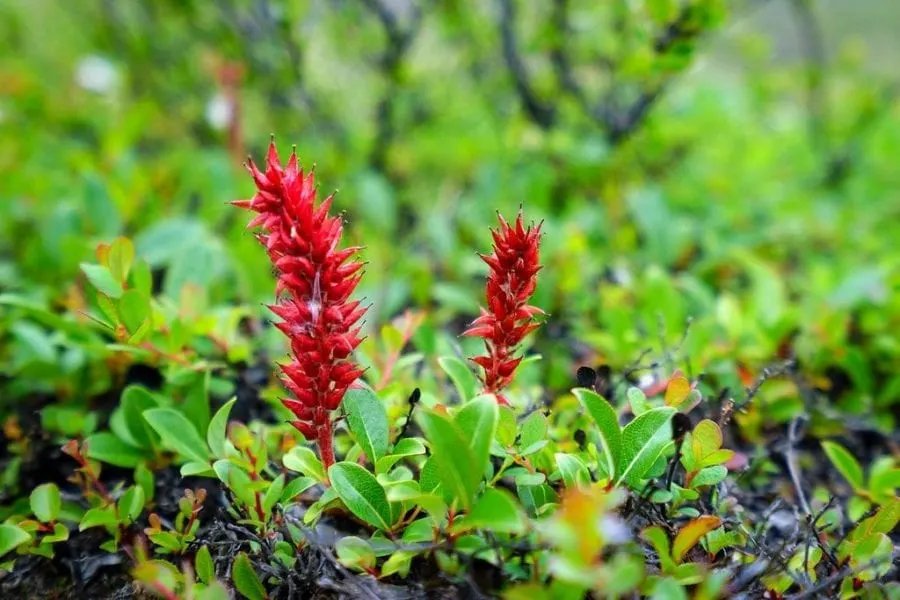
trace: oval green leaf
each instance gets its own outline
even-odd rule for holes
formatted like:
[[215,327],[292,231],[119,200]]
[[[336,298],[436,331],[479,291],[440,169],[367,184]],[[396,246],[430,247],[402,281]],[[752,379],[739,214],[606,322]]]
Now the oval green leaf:
[[660,407],[649,410],[629,423],[622,431],[622,450],[618,464],[616,484],[624,482],[632,488],[636,487],[640,481],[653,466],[664,448],[672,439],[670,421],[676,410],[670,407]]
[[347,462],[340,462],[331,466],[327,472],[333,488],[349,510],[359,518],[377,528],[386,531],[390,529],[392,518],[391,508],[384,489],[372,474],[363,467],[355,463]]
[[617,473],[616,468],[619,463],[622,450],[622,433],[618,424],[618,417],[614,409],[606,399],[591,390],[577,387],[573,392],[582,404],[598,426],[600,437],[601,453],[605,461],[604,469],[613,479]]
[[377,461],[386,454],[389,446],[389,429],[387,413],[383,403],[371,389],[366,388],[348,389],[343,399],[342,404],[351,433],[366,455],[370,463],[374,465]]
[[204,462],[209,460],[209,451],[194,425],[181,413],[170,408],[154,408],[144,412],[144,417],[150,425],[159,435],[164,446],[195,462]]

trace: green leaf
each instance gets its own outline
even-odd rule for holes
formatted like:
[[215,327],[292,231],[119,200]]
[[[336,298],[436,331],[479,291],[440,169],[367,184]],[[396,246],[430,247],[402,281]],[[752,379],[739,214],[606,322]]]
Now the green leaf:
[[45,483],[35,488],[30,495],[30,506],[33,513],[37,519],[43,523],[48,523],[54,521],[58,518],[61,508],[61,497],[59,489],[54,483]]
[[374,465],[382,457],[386,454],[389,446],[389,429],[387,413],[383,403],[370,388],[355,388],[347,391],[343,399],[342,404],[351,433],[366,455],[370,463]]
[[616,412],[606,399],[592,391],[582,388],[576,388],[573,392],[594,420],[598,427],[600,435],[601,452],[606,462],[604,469],[611,477],[615,477],[617,465],[619,464],[622,451],[622,432],[619,427]]
[[826,454],[835,467],[844,477],[850,484],[855,492],[859,492],[865,490],[865,481],[863,469],[859,463],[851,453],[844,446],[832,441],[822,441],[822,447]]
[[669,539],[664,529],[659,526],[653,526],[645,529],[641,533],[641,537],[648,541],[656,551],[663,573],[669,572],[676,566],[671,556],[671,548]]
[[152,501],[155,493],[155,484],[153,471],[151,471],[143,462],[136,467],[134,474],[134,482],[143,489],[145,500],[148,502]]
[[209,388],[211,377],[210,369],[205,369],[197,374],[187,390],[184,401],[181,406],[181,411],[194,426],[198,432],[208,432],[208,428],[210,423],[210,409]]
[[101,293],[112,298],[117,299],[122,296],[123,291],[121,283],[118,282],[107,267],[97,264],[82,263],[80,267],[90,283],[95,288]]
[[709,455],[721,448],[723,440],[721,431],[716,423],[708,419],[704,419],[697,424],[692,431],[691,446],[692,453],[697,463],[701,462]]
[[154,444],[158,443],[159,438],[142,415],[145,411],[158,406],[157,401],[146,388],[136,385],[130,385],[123,390],[120,401],[120,405],[124,419],[125,426],[133,440],[142,448],[152,448]]
[[522,508],[508,490],[496,488],[488,488],[476,502],[465,519],[465,523],[473,527],[501,533],[519,534],[525,531],[526,519]]
[[724,480],[728,473],[727,468],[721,465],[715,465],[710,467],[706,467],[700,470],[691,480],[689,487],[693,489],[704,486],[715,485]]
[[367,541],[355,536],[349,536],[339,539],[335,544],[335,550],[339,561],[346,567],[365,571],[374,567],[376,560],[375,554],[371,546]]
[[290,481],[284,488],[281,494],[280,502],[284,504],[288,503],[301,494],[318,483],[316,480],[310,477],[301,476]]
[[384,531],[389,530],[392,520],[391,508],[384,489],[372,474],[363,467],[355,463],[347,462],[340,462],[331,466],[327,472],[333,488],[350,511],[364,521]]
[[134,246],[130,239],[123,237],[117,237],[110,246],[107,258],[107,264],[110,272],[117,281],[125,283],[135,256],[135,251]]
[[118,522],[116,518],[115,508],[113,505],[92,508],[84,513],[79,524],[79,530],[83,531],[89,528],[100,526],[116,526]]
[[518,445],[520,449],[520,453],[525,454],[524,449],[546,440],[548,427],[546,418],[541,411],[535,411],[528,416],[522,423],[519,436]]
[[264,511],[268,514],[280,499],[285,486],[285,475],[282,473],[271,483],[263,498],[262,505]]
[[215,578],[215,567],[208,546],[201,546],[197,552],[195,558],[195,570],[200,581],[206,584],[210,584]]
[[21,545],[31,540],[31,535],[16,525],[8,524],[0,524],[0,557],[1,557],[12,551]]
[[637,387],[629,387],[626,392],[626,396],[629,402],[632,412],[636,417],[648,411],[651,407],[643,391]]
[[135,467],[147,457],[143,452],[125,443],[110,432],[102,432],[91,436],[86,439],[87,449],[87,456],[92,459],[119,467],[130,468]]
[[515,441],[517,434],[517,423],[515,414],[509,406],[498,406],[499,415],[497,435],[497,439],[501,446],[505,449],[512,447]]
[[658,407],[650,410],[630,422],[622,431],[622,452],[618,463],[616,485],[624,482],[634,488],[652,467],[665,447],[672,439],[670,421],[676,410],[670,407]]
[[144,490],[140,485],[129,487],[126,491],[120,498],[118,502],[118,509],[120,517],[125,518],[131,521],[135,521],[141,513],[145,504]]
[[237,556],[234,561],[232,568],[232,576],[235,588],[239,593],[243,595],[249,600],[266,600],[267,596],[265,589],[256,573],[248,556],[245,552],[241,552]]
[[478,473],[484,474],[489,466],[491,444],[495,436],[499,417],[497,401],[492,395],[480,395],[463,406],[455,415],[455,423],[468,440]]
[[[429,462],[433,467],[444,492],[449,498],[457,500],[462,507],[468,509],[471,505],[484,472],[482,465],[476,458],[467,438],[456,424],[445,417],[433,412],[423,410],[418,413],[418,421],[432,449],[432,456]],[[431,491],[422,480],[422,490]]]
[[399,550],[390,556],[381,567],[381,576],[386,577],[390,575],[397,574],[401,577],[406,577],[409,572],[412,558],[417,554],[415,552],[404,550]]
[[211,467],[208,461],[203,462],[191,461],[182,465],[180,469],[180,473],[182,477],[197,476],[214,476],[214,471]]
[[475,396],[478,385],[478,381],[467,364],[454,356],[445,356],[438,358],[439,365],[450,378],[456,388],[462,402],[464,403]]
[[566,487],[571,488],[588,485],[591,481],[588,469],[578,456],[573,454],[561,453],[555,453],[556,462],[561,474]]
[[426,448],[421,439],[417,438],[403,438],[392,448],[389,454],[379,459],[376,464],[376,474],[386,473],[399,461],[406,457],[425,454]]
[[150,425],[159,435],[163,444],[168,448],[177,452],[192,461],[204,462],[209,460],[209,451],[194,425],[179,411],[169,408],[154,408],[143,412],[145,418]]
[[130,289],[122,293],[118,301],[118,314],[122,323],[130,334],[135,334],[150,316],[150,299],[135,289]]
[[284,466],[288,469],[308,476],[313,478],[317,481],[323,483],[327,481],[325,471],[321,462],[314,452],[310,448],[303,446],[296,446],[289,451],[282,459]]
[[233,398],[220,407],[211,420],[206,435],[208,445],[214,457],[219,458],[224,458],[226,454],[227,438],[227,428],[229,416],[232,408],[236,402],[236,398]]

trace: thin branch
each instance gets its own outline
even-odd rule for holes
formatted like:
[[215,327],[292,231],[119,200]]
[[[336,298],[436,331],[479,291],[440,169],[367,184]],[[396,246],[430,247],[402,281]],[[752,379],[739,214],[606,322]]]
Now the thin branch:
[[511,73],[516,90],[527,114],[532,121],[544,130],[549,129],[554,125],[557,115],[556,106],[543,101],[539,99],[534,89],[522,57],[519,53],[515,30],[516,10],[514,0],[500,0],[500,17],[499,24],[503,56],[508,69]]

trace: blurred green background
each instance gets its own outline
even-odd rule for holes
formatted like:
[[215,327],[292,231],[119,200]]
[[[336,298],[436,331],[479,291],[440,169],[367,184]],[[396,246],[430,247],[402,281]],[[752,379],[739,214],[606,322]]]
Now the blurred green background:
[[[79,323],[93,302],[78,264],[93,261],[97,244],[128,235],[153,269],[159,298],[178,299],[187,288],[210,314],[239,305],[261,315],[273,296],[273,277],[264,253],[244,227],[247,216],[226,204],[254,190],[240,164],[249,153],[260,161],[271,133],[285,153],[295,143],[305,166],[315,165],[322,192],[340,189],[334,206],[347,213],[346,243],[362,244],[369,265],[361,291],[373,304],[366,324],[373,333],[408,307],[426,311],[428,327],[447,333],[448,345],[478,311],[484,268],[474,252],[488,250],[496,210],[510,217],[522,205],[529,219],[544,221],[543,270],[535,303],[553,315],[533,344],[544,355],[538,380],[557,390],[570,387],[575,363],[628,365],[647,347],[659,352],[676,347],[691,322],[677,365],[737,391],[774,360],[794,355],[840,408],[891,426],[900,393],[900,257],[899,76],[898,8],[888,1],[784,0],[485,1],[373,0],[76,1],[8,0],[0,4],[0,289],[0,390],[6,403],[34,393],[84,395],[104,389],[60,383],[60,374],[98,373],[110,356],[85,350],[84,335],[59,323]],[[769,389],[765,420],[783,421],[799,410],[799,399]]]

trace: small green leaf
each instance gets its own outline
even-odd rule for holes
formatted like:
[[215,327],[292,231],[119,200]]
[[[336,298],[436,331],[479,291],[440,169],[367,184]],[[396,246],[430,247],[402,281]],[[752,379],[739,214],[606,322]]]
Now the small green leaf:
[[392,520],[391,508],[384,489],[372,474],[363,467],[355,463],[347,462],[339,462],[329,468],[328,473],[332,486],[349,510],[355,515],[364,521],[384,531],[389,530]]
[[195,570],[200,581],[206,584],[210,584],[215,578],[215,567],[208,546],[201,546],[197,552],[195,558]]
[[578,456],[573,454],[561,453],[555,453],[556,462],[564,481],[566,487],[571,488],[588,485],[591,480],[588,469]]
[[547,441],[547,431],[548,429],[547,420],[543,413],[539,411],[535,411],[528,416],[522,423],[519,436],[518,444],[521,454],[525,454],[524,449],[543,441]]
[[629,402],[632,412],[636,417],[648,411],[651,407],[643,391],[637,387],[629,387],[626,392],[626,396]]
[[313,478],[317,481],[323,483],[327,481],[324,468],[321,462],[314,452],[310,448],[303,446],[295,446],[282,458],[284,466],[288,469],[308,476]]
[[54,483],[45,483],[35,488],[30,495],[30,503],[31,509],[36,518],[43,523],[48,523],[54,521],[58,518],[61,508],[61,497],[59,489]]
[[[432,449],[432,455],[427,464],[431,465],[444,492],[449,498],[457,500],[463,508],[469,508],[476,493],[484,472],[483,463],[477,460],[468,440],[456,423],[443,416],[433,412],[423,410],[418,413],[418,420]],[[425,485],[424,474],[421,483],[423,491],[433,491]]]
[[237,556],[234,561],[232,569],[232,575],[236,590],[243,595],[249,600],[266,600],[267,596],[265,589],[256,573],[248,556],[245,552],[241,552]]
[[619,463],[622,450],[622,432],[619,427],[616,412],[606,399],[592,391],[582,388],[576,388],[573,392],[594,420],[599,430],[602,455],[606,462],[604,470],[613,478],[617,472],[616,468]]
[[139,450],[126,444],[110,432],[102,432],[86,438],[87,450],[87,456],[92,459],[119,467],[130,468],[135,467],[146,458],[145,454]]
[[721,448],[723,440],[721,431],[716,423],[708,419],[704,419],[695,426],[692,433],[691,449],[695,459],[698,463],[702,462],[704,458]]
[[615,482],[618,486],[622,481],[634,488],[652,467],[665,447],[672,439],[670,421],[676,410],[670,407],[660,407],[649,410],[629,423],[622,431],[622,451],[617,469],[618,477]]
[[263,499],[262,504],[263,510],[267,513],[269,513],[280,499],[285,486],[285,476],[282,472],[270,485]]
[[693,489],[710,485],[715,485],[724,480],[728,473],[727,468],[721,465],[715,465],[710,467],[706,467],[700,470],[691,480],[689,487]]
[[663,573],[669,572],[676,566],[671,556],[671,548],[669,539],[664,529],[659,526],[652,526],[642,531],[641,536],[651,544],[656,551]]
[[134,482],[143,489],[145,500],[148,502],[152,501],[155,493],[155,483],[153,471],[148,468],[144,463],[140,463],[135,469],[134,476]]
[[163,444],[170,449],[193,461],[202,462],[209,460],[209,451],[194,425],[179,411],[169,408],[154,408],[143,412],[145,418],[151,426],[159,435]]
[[224,458],[226,454],[227,440],[227,429],[229,416],[232,408],[236,402],[236,398],[233,398],[220,407],[211,420],[208,427],[206,436],[208,445],[214,457],[219,458]]
[[115,299],[119,298],[123,292],[122,285],[115,278],[107,267],[97,264],[82,263],[80,267],[82,271],[86,276],[91,284],[101,293]]
[[144,296],[151,297],[152,293],[152,273],[149,264],[143,260],[139,260],[134,263],[132,275],[133,288],[141,292]]
[[181,411],[194,426],[198,432],[208,432],[208,428],[210,423],[210,409],[209,390],[211,375],[209,369],[205,369],[201,372],[196,374],[186,393],[184,401],[181,406]]
[[383,403],[371,389],[367,388],[349,389],[343,399],[342,404],[349,428],[354,438],[373,465],[386,454],[389,446],[389,429],[387,413]]
[[501,533],[520,534],[525,530],[526,522],[524,511],[512,494],[503,489],[495,488],[488,488],[474,504],[471,511],[465,519],[465,523],[473,527]]
[[386,473],[399,461],[406,457],[425,454],[426,448],[424,444],[420,438],[403,438],[392,448],[389,454],[379,459],[376,464],[376,474]]
[[509,406],[499,406],[499,414],[497,434],[497,439],[501,446],[505,449],[512,447],[515,441],[517,434],[517,425],[515,413]]
[[318,483],[316,480],[311,477],[302,476],[290,481],[284,488],[281,494],[280,502],[284,504],[288,503],[301,494]]
[[133,262],[135,254],[134,245],[130,239],[123,237],[117,237],[110,246],[107,258],[107,264],[110,272],[115,279],[120,282],[125,282],[127,278]]
[[478,380],[465,362],[454,356],[445,356],[438,358],[439,365],[450,378],[456,388],[462,402],[464,403],[475,396],[478,385]]
[[16,525],[8,524],[0,524],[0,557],[1,557],[12,551],[19,546],[31,540],[31,535]]
[[191,461],[182,465],[180,469],[180,473],[182,477],[197,476],[201,476],[205,477],[214,475],[214,471],[208,462],[203,462]]
[[124,292],[118,300],[118,314],[122,323],[130,334],[136,333],[150,316],[150,299],[137,290],[133,289],[129,289]]
[[344,566],[362,571],[365,571],[374,567],[376,560],[375,554],[371,546],[367,541],[355,536],[348,536],[340,539],[335,543],[335,549],[338,559]]
[[822,444],[823,449],[828,457],[835,467],[844,477],[850,484],[855,492],[859,492],[865,489],[865,482],[863,469],[859,463],[851,453],[844,446],[832,441],[824,441]]
[[489,466],[490,454],[490,447],[496,433],[498,421],[498,405],[494,397],[490,395],[480,395],[463,406],[455,415],[455,423],[468,440],[476,466],[480,474],[484,474]]
[[134,441],[142,448],[151,448],[160,439],[143,416],[144,411],[157,407],[158,403],[146,388],[136,385],[130,385],[123,390],[120,400],[120,404],[126,428]]
[[416,555],[413,551],[399,550],[390,556],[381,567],[381,576],[386,577],[390,575],[397,574],[401,577],[406,577],[409,572],[412,558]]
[[141,513],[145,504],[144,489],[137,485],[129,488],[126,491],[120,498],[118,502],[118,508],[120,516],[130,520],[135,521]]
[[89,528],[99,526],[113,526],[117,525],[117,521],[114,506],[110,505],[109,506],[97,507],[90,509],[84,513],[79,524],[79,530],[83,531]]

